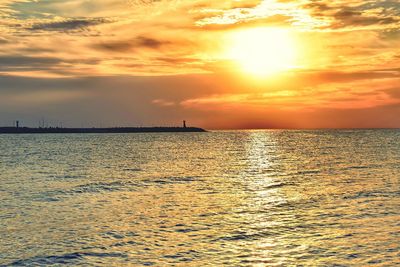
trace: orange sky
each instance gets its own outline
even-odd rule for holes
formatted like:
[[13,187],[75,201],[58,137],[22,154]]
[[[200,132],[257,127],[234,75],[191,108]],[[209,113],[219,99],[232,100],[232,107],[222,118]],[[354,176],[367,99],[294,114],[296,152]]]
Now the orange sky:
[[61,123],[67,126],[164,125],[179,124],[184,118],[191,124],[208,128],[340,128],[400,127],[400,5],[397,0],[377,1],[329,0],[250,0],[246,1],[164,0],[0,0],[0,125],[8,125],[18,118],[26,125],[36,125],[42,118],[54,125]]

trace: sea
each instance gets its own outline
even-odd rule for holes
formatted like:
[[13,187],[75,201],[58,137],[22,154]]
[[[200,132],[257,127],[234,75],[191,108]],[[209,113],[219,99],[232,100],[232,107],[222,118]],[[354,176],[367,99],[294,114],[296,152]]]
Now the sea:
[[13,135],[0,135],[0,266],[400,266],[400,130],[286,130],[212,131],[204,133],[71,134]]

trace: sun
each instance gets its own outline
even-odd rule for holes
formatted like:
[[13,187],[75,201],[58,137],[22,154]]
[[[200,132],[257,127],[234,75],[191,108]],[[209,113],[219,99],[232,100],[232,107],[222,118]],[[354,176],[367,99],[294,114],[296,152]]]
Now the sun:
[[265,28],[255,28],[242,30],[232,33],[229,39],[228,58],[236,62],[244,72],[259,76],[266,76],[294,68],[296,59],[296,51],[295,42],[289,30],[278,28]]

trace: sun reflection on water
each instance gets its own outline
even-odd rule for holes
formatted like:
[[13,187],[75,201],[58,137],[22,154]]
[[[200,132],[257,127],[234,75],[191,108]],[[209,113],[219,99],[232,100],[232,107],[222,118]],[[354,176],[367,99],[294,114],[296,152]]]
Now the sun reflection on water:
[[1,211],[0,218],[0,265],[35,265],[67,263],[71,265],[204,266],[277,266],[300,265],[308,266],[381,264],[391,266],[397,263],[400,236],[399,189],[400,135],[395,131],[229,131],[199,134],[87,135],[55,136],[0,136],[0,143],[3,152],[0,156]]

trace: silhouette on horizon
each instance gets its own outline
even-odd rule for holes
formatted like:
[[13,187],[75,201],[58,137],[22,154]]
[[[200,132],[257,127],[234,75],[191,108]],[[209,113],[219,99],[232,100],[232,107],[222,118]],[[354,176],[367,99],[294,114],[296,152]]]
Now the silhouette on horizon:
[[0,134],[31,134],[54,133],[146,133],[169,132],[206,132],[206,130],[198,127],[187,127],[185,119],[183,123],[182,127],[120,127],[98,128],[84,128],[73,128],[51,127],[41,127],[44,125],[40,125],[38,128],[24,127],[20,127],[20,122],[17,120],[14,127],[0,127]]

